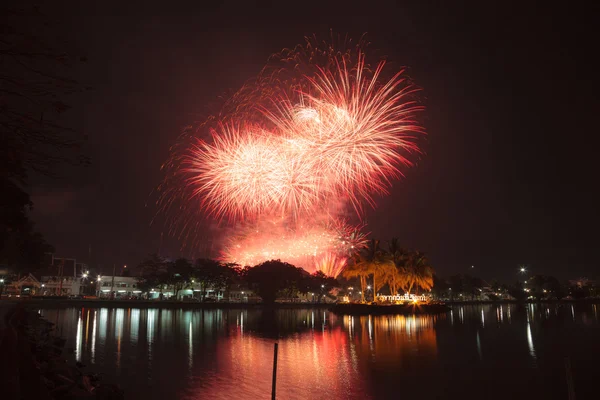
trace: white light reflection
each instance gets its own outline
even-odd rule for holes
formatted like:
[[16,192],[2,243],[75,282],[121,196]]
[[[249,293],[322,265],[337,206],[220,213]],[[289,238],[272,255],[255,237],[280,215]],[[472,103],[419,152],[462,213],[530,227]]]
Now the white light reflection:
[[453,311],[451,308],[450,315],[451,321],[451,325],[454,325],[454,320]]
[[485,318],[483,308],[481,311],[481,317],[482,327],[485,328]]
[[[190,319],[189,326],[189,330],[188,337],[189,335],[188,352],[188,367],[190,371],[191,372],[193,365],[193,335],[192,326],[192,322]],[[243,313],[242,315],[242,322],[243,320]]]
[[80,362],[81,360],[82,346],[82,316],[80,311],[77,325],[76,342],[75,351],[75,355],[76,361]]
[[574,307],[575,306],[571,305],[571,312],[573,321],[575,321]]
[[101,343],[104,343],[106,336],[107,327],[108,311],[105,307],[100,310],[99,323],[99,338]]
[[244,311],[241,311],[240,316],[240,332],[243,337],[244,331]]
[[531,326],[528,320],[527,325],[527,336],[529,351],[533,358],[535,359],[536,357],[535,349],[534,347],[532,335],[531,330]]
[[461,324],[464,323],[464,309],[461,305],[459,313],[460,319]]
[[147,312],[147,332],[148,352],[148,356],[149,364],[151,364],[152,358],[152,348],[154,332],[154,320],[156,317],[156,310],[154,309],[149,309]]
[[91,353],[91,362],[95,364],[95,353],[96,335],[97,329],[96,331],[97,319],[97,310],[94,310],[93,324],[92,331]]
[[507,308],[507,315],[509,323],[511,323],[511,305],[508,305]]
[[131,309],[130,320],[130,340],[132,344],[136,345],[139,337],[139,328],[140,310],[138,309],[133,309],[132,311]]

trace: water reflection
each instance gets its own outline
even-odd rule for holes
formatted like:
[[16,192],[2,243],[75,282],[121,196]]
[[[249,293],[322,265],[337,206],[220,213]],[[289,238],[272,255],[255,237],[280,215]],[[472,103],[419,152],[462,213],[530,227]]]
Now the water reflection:
[[[596,306],[528,305],[487,305],[483,306],[457,306],[450,313],[434,316],[337,316],[325,310],[195,310],[123,309],[41,310],[45,317],[56,322],[73,350],[74,360],[94,364],[94,370],[113,378],[129,393],[135,393],[136,398],[217,399],[244,398],[266,398],[270,394],[273,347],[275,341],[279,342],[278,398],[293,399],[317,398],[338,399],[393,398],[400,384],[407,397],[432,398],[470,397],[460,390],[461,383],[478,386],[481,398],[515,398],[508,384],[487,393],[490,371],[501,373],[520,370],[520,374],[510,374],[510,381],[524,391],[530,390],[534,399],[542,395],[551,398],[562,390],[546,377],[561,371],[564,354],[568,353],[574,366],[579,368],[589,354],[600,349],[598,342],[593,340],[600,332]],[[579,359],[576,345],[581,344],[588,339]],[[577,323],[580,329],[567,328]],[[590,370],[599,372],[596,365]]]

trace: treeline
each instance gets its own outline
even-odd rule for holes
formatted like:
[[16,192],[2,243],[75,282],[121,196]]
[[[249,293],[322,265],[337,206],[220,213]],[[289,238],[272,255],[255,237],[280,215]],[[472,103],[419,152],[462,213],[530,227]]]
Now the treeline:
[[176,299],[181,290],[193,288],[198,288],[202,301],[204,301],[208,290],[222,291],[226,294],[231,287],[247,288],[261,297],[264,303],[273,303],[278,298],[294,299],[300,294],[312,293],[318,301],[339,284],[336,280],[319,272],[311,274],[302,269],[278,260],[267,261],[253,267],[241,267],[235,264],[229,264],[210,259],[203,258],[192,261],[182,258],[173,261],[169,261],[154,254],[139,264],[138,288],[145,293],[154,290],[160,292],[167,288],[172,289]]
[[444,278],[434,277],[434,283],[431,294],[438,299],[471,301],[482,300],[500,300],[508,298],[518,300],[558,300],[566,298],[579,299],[596,297],[600,296],[600,287],[594,282],[589,282],[585,285],[572,284],[568,281],[562,282],[552,276],[540,274],[525,276],[511,284],[501,283],[497,280],[486,281],[480,278],[465,274],[459,274]]

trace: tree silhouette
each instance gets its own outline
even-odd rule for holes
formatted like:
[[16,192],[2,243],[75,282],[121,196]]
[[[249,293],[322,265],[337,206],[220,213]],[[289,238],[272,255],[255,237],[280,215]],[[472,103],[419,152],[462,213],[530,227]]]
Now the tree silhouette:
[[261,297],[264,303],[273,304],[277,297],[277,293],[283,290],[291,290],[300,288],[304,275],[303,270],[292,265],[278,260],[270,260],[262,263],[248,270],[246,278],[248,283],[252,286],[253,290]]

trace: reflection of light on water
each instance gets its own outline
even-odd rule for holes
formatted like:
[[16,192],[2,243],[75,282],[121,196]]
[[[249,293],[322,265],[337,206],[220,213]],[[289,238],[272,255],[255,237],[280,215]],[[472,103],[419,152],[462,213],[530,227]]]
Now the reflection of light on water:
[[240,314],[240,332],[243,336],[244,332],[244,312],[243,310]]
[[91,362],[95,364],[95,352],[96,334],[97,314],[97,310],[94,310],[93,324],[92,328],[92,332],[91,353]]
[[481,317],[482,327],[485,328],[485,321],[484,312],[482,308],[481,313]]
[[90,310],[88,310],[86,314],[86,332],[85,339],[86,349],[87,349],[89,337],[89,326],[90,314]]
[[148,353],[148,359],[150,363],[152,359],[152,348],[154,332],[154,321],[156,317],[156,310],[154,309],[149,309],[147,312],[147,331]]
[[99,338],[102,344],[103,343],[105,342],[106,336],[107,327],[108,311],[106,308],[104,308],[100,310],[99,328]]
[[597,305],[595,304],[594,303],[593,307],[595,319],[598,320],[597,309]]
[[116,314],[115,335],[117,338],[117,357],[116,364],[118,370],[120,367],[121,349],[121,345],[123,333],[123,329],[124,309],[117,309]]
[[140,310],[138,309],[134,309],[131,311],[130,320],[130,339],[132,344],[136,345],[138,340],[139,334],[139,328]]
[[464,309],[461,305],[459,313],[460,318],[460,322],[463,323],[464,323]]
[[[193,335],[192,326],[192,322],[190,319],[189,326],[189,330],[188,334],[189,338],[188,347],[188,367],[190,371],[191,372],[193,364]],[[242,315],[242,322],[243,320],[243,313]]]
[[450,313],[451,325],[453,325],[454,324],[454,320],[453,311],[451,308]]
[[481,343],[480,338],[479,331],[477,331],[476,340],[477,345],[477,349],[480,360],[482,360],[482,356]]
[[77,325],[76,340],[75,356],[77,361],[81,361],[82,345],[82,317],[80,312],[78,319]]
[[535,350],[533,342],[531,330],[531,326],[529,322],[527,324],[527,335],[528,345],[530,353],[534,358],[536,357]]
[[500,322],[503,322],[503,307],[504,306],[500,305]]
[[573,321],[575,321],[574,307],[575,306],[571,305],[571,312]]

